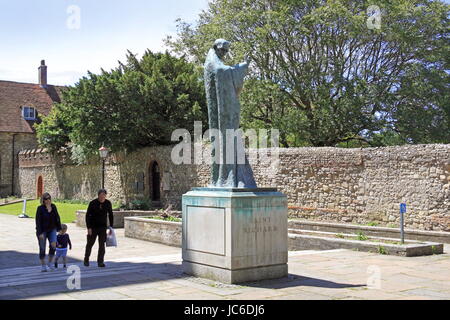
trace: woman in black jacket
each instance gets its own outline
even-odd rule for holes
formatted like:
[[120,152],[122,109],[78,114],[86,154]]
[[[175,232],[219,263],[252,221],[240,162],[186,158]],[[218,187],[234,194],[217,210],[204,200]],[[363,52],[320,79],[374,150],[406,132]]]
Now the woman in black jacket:
[[[42,272],[45,272],[49,270],[54,270],[54,266],[52,264],[55,253],[57,232],[61,229],[61,223],[59,214],[55,205],[51,203],[51,197],[49,193],[44,193],[41,199],[41,205],[37,208],[36,217],[36,234],[38,238],[39,246],[39,256],[42,268]],[[46,241],[48,238],[49,244],[48,267],[45,263],[45,259]]]

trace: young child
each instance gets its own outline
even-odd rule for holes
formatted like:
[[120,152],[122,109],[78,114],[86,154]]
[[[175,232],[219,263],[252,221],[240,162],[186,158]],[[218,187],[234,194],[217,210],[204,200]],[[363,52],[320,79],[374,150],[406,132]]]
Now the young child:
[[59,257],[63,257],[64,268],[66,268],[67,258],[66,259],[68,247],[69,244],[70,251],[72,249],[72,245],[70,239],[69,234],[65,233],[67,232],[67,225],[62,223],[61,228],[62,228],[57,236],[56,247],[55,263],[54,264],[55,268],[58,268],[58,261]]

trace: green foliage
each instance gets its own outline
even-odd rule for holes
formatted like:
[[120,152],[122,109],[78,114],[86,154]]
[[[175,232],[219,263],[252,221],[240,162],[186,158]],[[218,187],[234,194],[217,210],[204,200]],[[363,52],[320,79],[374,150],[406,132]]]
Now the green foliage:
[[119,211],[122,207],[122,202],[120,201],[116,201],[112,202],[112,205],[113,211]]
[[436,246],[434,245],[431,246],[433,256],[435,253],[436,255],[438,251],[437,250]]
[[164,217],[160,216],[153,216],[151,217],[150,218],[150,219],[154,219],[167,221],[176,222],[182,222],[182,219],[180,218],[175,217],[171,216]]
[[372,221],[367,224],[369,226],[378,226],[379,224],[379,223],[375,221]]
[[384,246],[379,245],[378,248],[378,253],[380,254],[384,254],[382,255],[388,254],[388,253]]
[[84,148],[79,145],[75,144],[70,144],[71,148],[70,157],[72,161],[79,164],[83,164],[87,163],[87,162],[89,155],[93,153],[95,151],[90,151],[83,149]]
[[[233,55],[227,63],[237,63],[247,56],[252,60],[251,73],[242,93],[242,127],[280,129],[280,141],[282,146],[326,146],[357,147],[421,143],[450,142],[450,77],[449,6],[441,1],[422,0],[382,1],[318,0],[299,1],[293,0],[211,0],[208,9],[201,13],[196,24],[191,24],[178,20],[178,38],[168,37],[166,41],[173,51],[200,65],[215,39],[224,38],[231,41]],[[375,3],[382,9],[381,29],[369,29],[366,24],[368,17],[367,8]]]
[[153,53],[147,50],[140,60],[129,51],[126,63],[109,72],[102,70],[101,74],[89,73],[76,84],[63,92],[61,104],[56,105],[48,117],[44,118],[43,122],[36,126],[39,142],[43,146],[55,151],[70,144],[72,151],[72,159],[80,164],[92,155],[98,153],[99,146],[106,145],[112,152],[123,151],[132,151],[145,146],[171,144],[171,132],[178,128],[186,128],[192,132],[194,120],[207,122],[207,112],[204,88],[199,69],[182,58],[177,58],[167,53]]
[[[76,211],[81,210],[86,210],[88,205],[84,204],[71,203],[56,201],[52,201],[57,207],[62,223],[72,223],[76,218]],[[3,206],[0,207],[0,213],[5,214],[16,215],[20,215],[22,212],[22,208],[23,204],[21,203],[12,204]],[[31,201],[27,201],[26,213],[29,217],[34,218],[36,213],[37,208],[40,204],[40,200],[33,200]]]
[[133,210],[150,210],[152,209],[152,205],[150,200],[133,200],[128,203],[121,203],[119,206],[120,209]]
[[343,238],[341,239],[345,238],[344,235],[343,235],[339,233],[337,234],[336,235],[337,238]]
[[359,231],[357,234],[357,240],[364,241],[368,240],[369,239],[363,232]]
[[[60,104],[55,104],[48,115],[41,120],[43,121],[39,124],[35,124],[37,136],[38,141],[41,146],[47,148],[51,152],[55,152],[67,146],[70,141],[69,135],[71,131],[71,120],[68,116],[68,114],[64,112],[64,105]],[[64,95],[65,89],[62,93],[63,97]]]

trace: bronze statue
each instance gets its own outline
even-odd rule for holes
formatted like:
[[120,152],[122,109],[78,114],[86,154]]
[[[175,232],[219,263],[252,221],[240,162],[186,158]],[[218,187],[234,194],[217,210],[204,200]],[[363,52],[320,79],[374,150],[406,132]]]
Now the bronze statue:
[[[246,157],[241,134],[239,130],[240,120],[240,110],[239,95],[243,87],[244,78],[248,71],[248,62],[241,63],[234,66],[228,66],[224,64],[223,60],[230,48],[230,42],[222,39],[217,39],[208,54],[204,66],[204,72],[209,121],[210,137],[212,144],[212,152],[211,187],[256,188],[256,183],[254,179],[252,170]],[[238,134],[232,137],[233,132]]]

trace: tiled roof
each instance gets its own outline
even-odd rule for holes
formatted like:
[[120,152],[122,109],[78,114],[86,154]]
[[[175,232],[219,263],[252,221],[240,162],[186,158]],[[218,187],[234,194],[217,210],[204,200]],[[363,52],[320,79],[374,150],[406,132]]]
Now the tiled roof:
[[0,132],[25,133],[34,133],[33,125],[36,121],[27,121],[22,116],[21,107],[25,106],[34,107],[37,111],[37,116],[40,117],[48,115],[54,102],[60,102],[60,96],[61,90],[66,87],[49,85],[45,88],[40,87],[40,85],[36,84],[23,83],[8,81],[0,81]]

